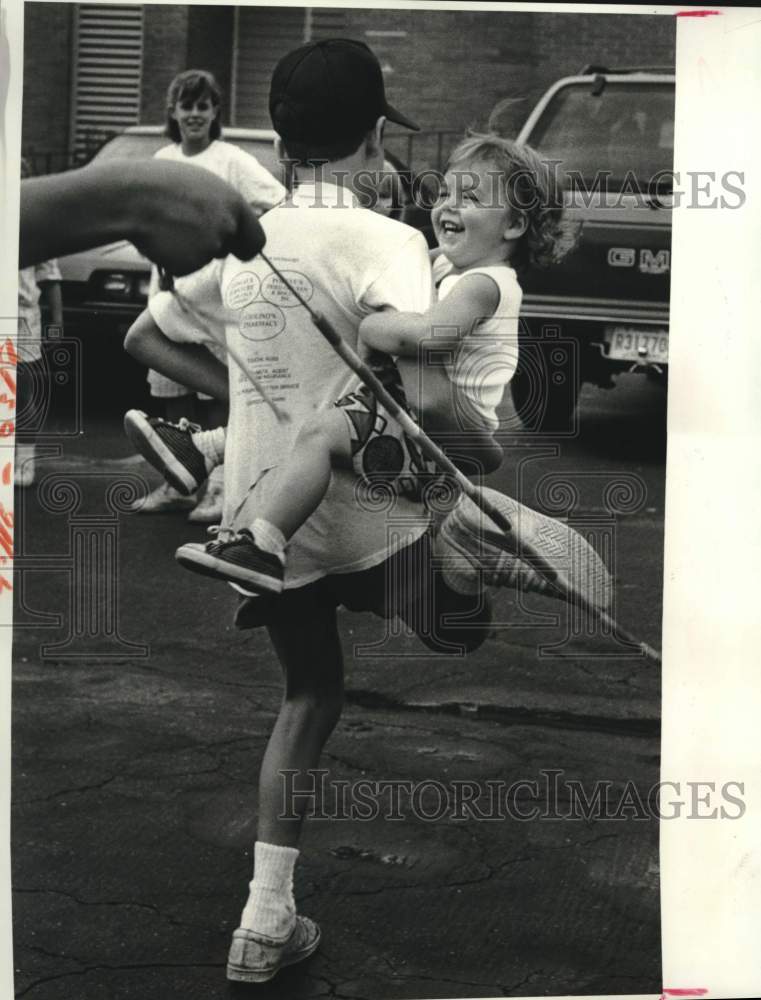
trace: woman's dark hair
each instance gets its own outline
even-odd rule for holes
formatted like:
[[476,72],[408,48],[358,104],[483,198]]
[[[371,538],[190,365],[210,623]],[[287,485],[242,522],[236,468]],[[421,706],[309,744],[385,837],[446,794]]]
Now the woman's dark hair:
[[[167,91],[166,106],[166,122],[165,133],[173,142],[178,143],[182,140],[178,124],[172,115],[174,109],[177,103],[185,100],[195,101],[207,96],[215,108],[220,108],[222,94],[221,89],[214,76],[209,71],[192,69],[182,72],[173,79]],[[221,134],[220,117],[218,113],[211,125],[210,136],[211,141],[219,138]]]

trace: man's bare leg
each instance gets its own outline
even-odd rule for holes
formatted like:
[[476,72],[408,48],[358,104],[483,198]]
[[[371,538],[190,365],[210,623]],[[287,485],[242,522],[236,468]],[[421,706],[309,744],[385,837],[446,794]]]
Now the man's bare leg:
[[267,628],[284,672],[285,690],[279,714],[269,740],[260,770],[258,831],[254,878],[241,920],[241,926],[276,939],[281,939],[289,934],[295,923],[292,880],[303,816],[309,801],[307,796],[293,795],[293,801],[286,801],[284,771],[297,772],[290,786],[296,791],[311,792],[314,787],[313,769],[317,768],[324,745],[340,717],[343,701],[343,659],[333,606],[317,601],[313,587],[301,592],[286,593],[277,603],[277,617]]

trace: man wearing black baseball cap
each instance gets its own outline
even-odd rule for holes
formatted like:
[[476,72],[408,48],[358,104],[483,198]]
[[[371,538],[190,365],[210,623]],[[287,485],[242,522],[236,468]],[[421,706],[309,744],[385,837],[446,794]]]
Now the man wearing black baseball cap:
[[282,139],[291,158],[301,162],[320,159],[334,160],[353,152],[381,117],[418,132],[419,126],[387,102],[381,67],[372,51],[363,42],[338,38],[309,43],[288,54],[278,63],[272,78],[269,106],[273,126]]
[[[232,981],[261,982],[315,952],[321,935],[315,923],[295,912],[293,877],[301,826],[323,747],[340,716],[343,696],[343,658],[336,617],[337,606],[403,619],[432,650],[447,652],[475,649],[488,635],[490,611],[480,595],[461,596],[431,569],[430,521],[421,503],[398,496],[391,511],[358,502],[353,471],[337,469],[321,505],[289,541],[282,593],[249,598],[237,611],[237,627],[266,626],[285,676],[284,698],[261,765],[254,876],[229,955],[227,975]],[[360,206],[358,178],[384,168],[383,129],[387,119],[410,128],[418,127],[387,102],[379,61],[362,42],[334,38],[305,45],[284,57],[273,72],[270,111],[285,154],[294,165],[295,187],[291,197],[261,218],[268,256],[353,349],[362,350],[357,333],[361,319],[377,309],[426,312],[433,292],[427,245],[422,235],[410,227]],[[259,547],[277,553],[278,540],[257,527],[256,513],[277,490],[276,468],[287,458],[301,429],[313,427],[315,413],[358,388],[358,382],[261,257],[245,263],[231,256],[175,283],[186,303],[166,292],[155,295],[128,335],[128,348],[143,362],[190,387],[231,402],[225,445],[225,527],[254,529]],[[268,407],[238,365],[223,366],[196,346],[211,334],[228,345],[233,357],[243,357],[278,407]],[[218,328],[200,332],[192,312],[219,316]],[[402,582],[390,592],[388,580]]]

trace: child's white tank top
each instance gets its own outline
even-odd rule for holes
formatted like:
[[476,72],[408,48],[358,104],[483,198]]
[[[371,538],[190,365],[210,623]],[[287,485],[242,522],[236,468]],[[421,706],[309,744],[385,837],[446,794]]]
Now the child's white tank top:
[[447,296],[460,279],[470,274],[482,273],[493,279],[499,290],[499,300],[493,316],[475,323],[462,339],[454,362],[446,366],[448,377],[460,391],[460,403],[469,419],[481,424],[491,431],[499,428],[496,410],[503,398],[505,388],[515,373],[518,359],[518,323],[522,294],[515,271],[507,265],[476,267],[457,274],[450,273],[454,265],[443,255],[439,255],[432,265],[439,301]]

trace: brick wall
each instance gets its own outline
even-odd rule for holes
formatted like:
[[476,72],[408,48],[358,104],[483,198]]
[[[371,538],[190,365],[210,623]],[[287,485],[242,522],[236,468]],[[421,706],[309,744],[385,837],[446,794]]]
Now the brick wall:
[[[468,127],[484,127],[491,109],[503,101],[499,124],[506,134],[515,134],[544,90],[559,77],[577,72],[584,64],[594,62],[611,66],[636,65],[674,65],[675,19],[664,16],[455,11],[349,10],[347,35],[365,41],[376,52],[384,68],[389,99],[427,130],[463,130]],[[415,165],[437,162],[437,141],[423,137],[412,140]],[[407,140],[395,140],[388,144],[398,152],[407,154]],[[444,153],[454,139],[444,138]]]
[[[515,133],[542,92],[558,77],[578,71],[584,63],[674,65],[675,20],[666,16],[436,10],[427,11],[346,8],[316,20],[317,34],[339,33],[366,41],[382,60],[390,100],[427,130],[452,130],[459,134],[468,126],[483,127],[492,108],[500,101],[505,105],[500,121],[505,134]],[[216,73],[229,99],[233,8],[220,6],[145,5],[143,83],[140,118],[144,122],[163,122],[165,91],[173,75],[192,65],[208,67]],[[23,137],[24,149],[65,149],[68,139],[72,8],[66,3],[26,4]],[[415,165],[435,164],[440,157],[436,138],[417,137],[412,150]],[[406,157],[407,138],[392,140],[388,146]],[[444,156],[455,138],[442,139]],[[226,101],[222,119],[228,120]]]
[[164,122],[166,90],[173,76],[187,68],[188,7],[181,5],[145,5],[144,16],[142,87],[140,117],[141,123],[156,124]]
[[61,160],[68,144],[71,76],[71,54],[73,8],[66,3],[35,3],[24,5],[24,62],[22,118],[22,151],[34,161],[33,166],[38,172],[64,167],[64,162],[47,163],[40,154],[56,152]]
[[167,88],[176,74],[190,68],[205,68],[215,75],[223,90],[223,121],[228,121],[233,23],[233,8],[229,6],[196,6],[146,5],[144,18],[143,85],[140,119],[144,124],[156,124],[165,121],[165,101]]
[[203,68],[213,73],[223,90],[222,114],[222,122],[229,122],[229,105],[232,63],[231,56],[233,33],[233,7],[202,5],[190,7],[188,21],[187,68]]

